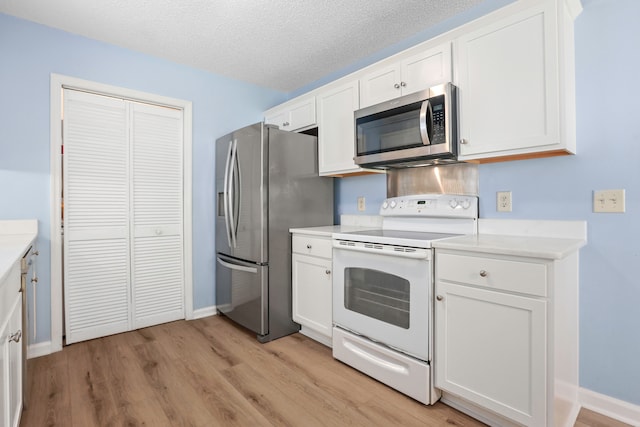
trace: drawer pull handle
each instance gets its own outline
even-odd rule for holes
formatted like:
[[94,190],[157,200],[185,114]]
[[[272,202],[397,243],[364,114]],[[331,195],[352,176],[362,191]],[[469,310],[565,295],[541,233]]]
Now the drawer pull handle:
[[306,245],[307,249],[311,249],[312,247],[312,245],[310,244],[308,244]]
[[481,277],[487,277],[488,273],[487,271],[483,270],[481,270],[479,274],[480,274]]
[[436,298],[438,301],[441,301],[445,298],[441,295],[437,295]]
[[330,273],[332,272],[328,269],[324,272],[328,275],[332,274]]

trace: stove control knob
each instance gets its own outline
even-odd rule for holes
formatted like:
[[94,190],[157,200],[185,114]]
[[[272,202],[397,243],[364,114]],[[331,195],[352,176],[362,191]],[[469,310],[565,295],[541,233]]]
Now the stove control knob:
[[458,205],[459,204],[457,200],[455,199],[451,199],[453,200],[450,200],[449,204],[451,208],[456,208]]
[[389,205],[388,201],[386,200],[385,200],[382,205],[382,209],[387,209]]
[[463,209],[468,209],[470,207],[470,203],[469,200],[465,199],[462,201],[462,205]]
[[390,203],[390,206],[392,209],[396,207],[397,204],[395,200],[394,202],[393,199]]

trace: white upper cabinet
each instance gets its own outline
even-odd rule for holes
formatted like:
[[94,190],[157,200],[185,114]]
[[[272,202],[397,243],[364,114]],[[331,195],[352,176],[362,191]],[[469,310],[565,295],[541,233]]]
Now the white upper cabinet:
[[575,106],[573,44],[573,20],[564,0],[531,3],[524,0],[475,22],[471,29],[457,38],[456,71],[458,77],[460,122],[460,160],[500,160],[575,153]]
[[451,43],[447,42],[434,47],[393,62],[384,61],[378,65],[374,65],[369,72],[360,78],[360,108],[366,107],[398,97],[423,90],[435,85],[451,81],[452,77],[451,48]]
[[319,167],[321,174],[338,176],[366,172],[352,162],[354,140],[353,111],[452,81],[458,88],[459,138],[459,160],[479,162],[502,161],[576,153],[575,112],[575,78],[573,22],[582,9],[580,0],[519,0],[446,33],[275,107],[265,113],[265,121],[286,130],[301,130],[318,125],[319,149]]
[[316,124],[316,103],[315,96],[308,96],[297,98],[292,102],[285,103],[265,112],[265,123],[270,124],[277,125],[281,130],[294,131],[309,127]]
[[318,158],[320,175],[339,175],[363,171],[363,169],[355,165],[354,160],[355,141],[354,118],[354,111],[358,109],[359,101],[358,81],[354,80],[327,89],[317,94],[318,114]]

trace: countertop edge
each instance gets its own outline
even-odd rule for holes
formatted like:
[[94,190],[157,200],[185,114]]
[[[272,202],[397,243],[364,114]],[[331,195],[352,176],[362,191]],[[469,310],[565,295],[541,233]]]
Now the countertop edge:
[[[482,235],[453,237],[432,242],[432,246],[437,249],[459,250],[479,253],[505,255],[559,260],[565,258],[575,252],[587,244],[586,240],[580,239],[572,239],[545,237],[486,234]],[[529,246],[523,247],[524,242],[531,244]]]
[[37,233],[25,233],[21,234],[0,234],[0,247],[5,246],[7,249],[0,259],[0,284],[4,281],[13,267],[15,263],[19,261],[28,249],[30,245],[32,245],[37,237]]

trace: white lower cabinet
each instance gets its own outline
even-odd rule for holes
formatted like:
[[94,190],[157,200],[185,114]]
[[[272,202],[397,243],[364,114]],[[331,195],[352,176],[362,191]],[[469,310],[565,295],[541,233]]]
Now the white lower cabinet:
[[[572,414],[561,413],[565,406],[558,401],[565,399],[570,402],[576,398],[569,395],[577,391],[577,288],[569,278],[577,258],[555,260],[436,249],[435,262],[435,386],[442,391],[495,415],[494,421],[501,425],[550,426],[574,425],[567,420]],[[559,303],[565,312],[562,316],[554,315],[554,305]]]
[[302,326],[301,332],[321,342],[326,345],[330,345],[332,336],[332,242],[330,238],[293,234],[292,272],[292,308],[293,320]]
[[22,408],[22,346],[21,342],[23,330],[21,325],[22,317],[22,308],[21,295],[17,291],[18,287],[16,287],[15,297],[8,315],[0,320],[0,420],[4,426],[16,427],[19,425]]
[[436,334],[436,387],[448,391],[523,424],[540,426],[545,425],[546,403],[544,398],[546,383],[545,367],[546,331],[546,301],[449,283],[439,283],[436,296],[443,299],[436,304],[436,320],[438,327]]

